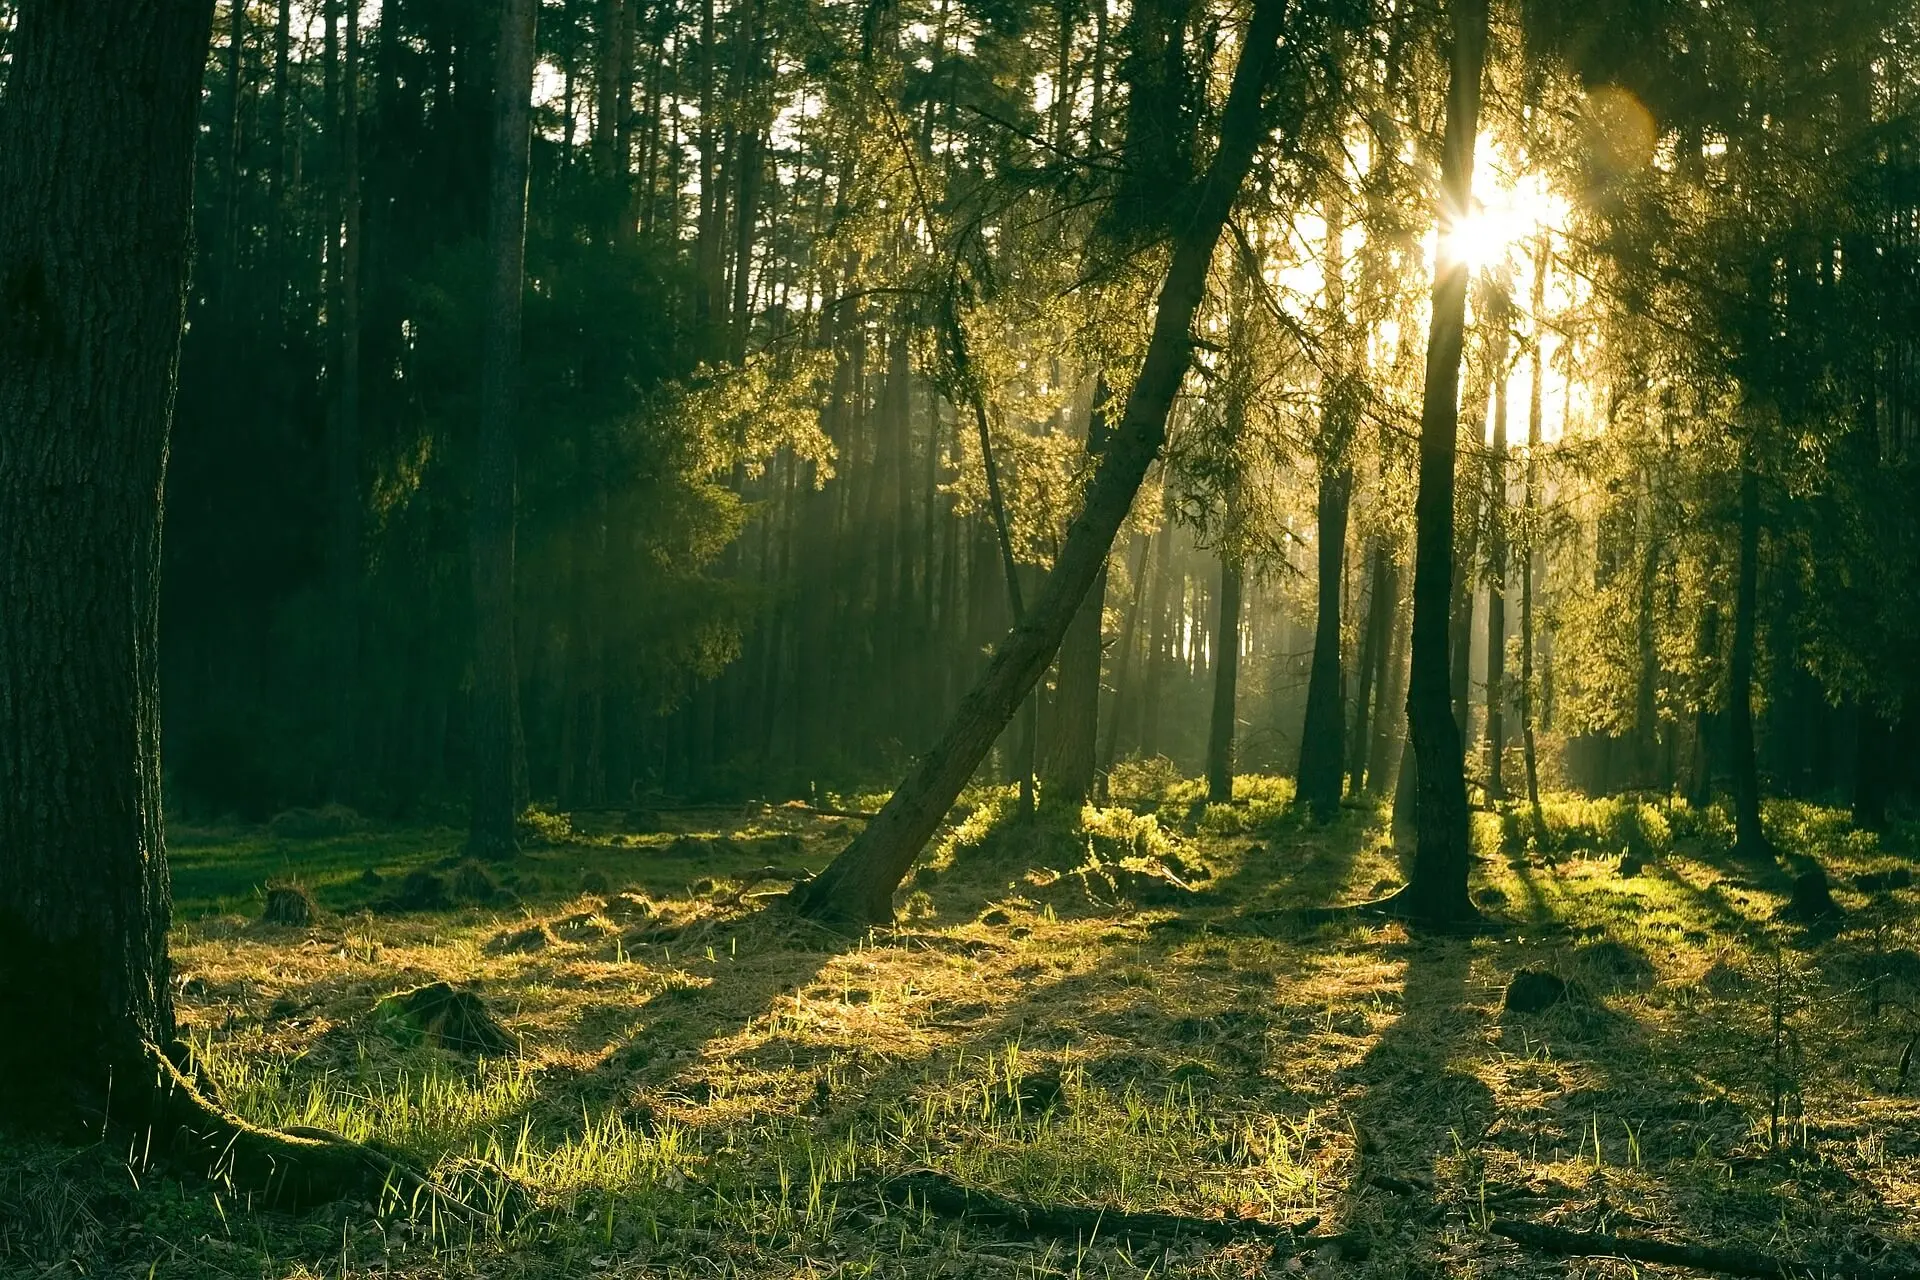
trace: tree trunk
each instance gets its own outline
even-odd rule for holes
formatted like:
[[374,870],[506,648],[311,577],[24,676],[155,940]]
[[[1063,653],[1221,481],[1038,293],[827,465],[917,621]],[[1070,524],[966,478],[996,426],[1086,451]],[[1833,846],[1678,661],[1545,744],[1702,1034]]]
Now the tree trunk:
[[[1455,722],[1449,697],[1448,618],[1451,593],[1454,484],[1458,426],[1457,401],[1469,267],[1463,259],[1442,257],[1436,264],[1419,449],[1411,666],[1407,710],[1416,766],[1416,850],[1412,877],[1396,905],[1416,924],[1440,928],[1472,920],[1478,915],[1468,895],[1469,835],[1460,725]],[[1488,17],[1486,0],[1452,0],[1450,74],[1442,169],[1441,245],[1453,221],[1471,208],[1471,185]]]
[[165,1054],[177,1051],[167,946],[170,906],[160,792],[157,641],[161,500],[185,298],[197,108],[211,25],[212,3],[101,0],[81,6],[30,0],[15,12],[8,91],[0,103],[0,367],[0,640],[0,950],[0,1127],[98,1141],[102,1117],[145,1133],[147,1141],[270,1203],[309,1202],[345,1191],[419,1185],[365,1148],[330,1137],[293,1138],[251,1128],[217,1111],[195,1092]]
[[1762,829],[1752,706],[1752,693],[1757,605],[1757,585],[1760,527],[1759,482],[1756,468],[1750,456],[1743,459],[1740,479],[1739,550],[1732,649],[1728,671],[1727,709],[1736,827],[1736,852],[1742,857],[1760,859],[1771,857],[1771,848]]
[[0,1121],[62,1127],[106,1100],[114,1068],[137,1062],[141,1044],[170,1045],[175,1034],[166,944],[170,910],[160,799],[157,639],[161,498],[185,296],[195,127],[212,4],[119,0],[73,5],[28,1],[16,12],[8,89],[0,103],[0,396],[0,851]]
[[1538,455],[1542,446],[1545,284],[1551,261],[1549,240],[1543,231],[1536,249],[1531,299],[1533,337],[1529,399],[1528,442],[1524,479],[1525,534],[1521,589],[1521,683],[1519,702],[1528,803],[1537,841],[1543,848],[1549,838],[1539,792],[1538,758],[1533,709],[1534,669],[1534,595],[1539,533]]
[[477,856],[502,857],[516,853],[514,752],[517,688],[514,636],[515,440],[520,343],[536,0],[503,0],[496,69],[488,243],[491,271],[489,306],[484,328],[479,423],[473,482],[470,546],[475,635],[471,730],[472,771],[469,848]]
[[340,79],[339,226],[329,226],[329,261],[333,268],[339,326],[330,459],[333,504],[334,682],[334,793],[345,799],[358,793],[360,748],[358,723],[359,691],[361,550],[360,435],[360,311],[361,215],[358,94],[359,54],[358,4],[345,4],[344,45]]
[[1244,567],[1239,555],[1227,553],[1221,555],[1221,583],[1217,629],[1214,639],[1214,672],[1211,713],[1206,760],[1208,803],[1227,803],[1232,801],[1237,677],[1241,636],[1240,628]]
[[1337,814],[1344,769],[1344,695],[1341,653],[1341,587],[1346,529],[1351,493],[1351,476],[1344,459],[1321,458],[1317,506],[1318,611],[1303,725],[1297,795],[1319,821],[1329,820]]
[[1384,542],[1376,542],[1372,562],[1367,620],[1358,667],[1359,680],[1353,712],[1353,730],[1349,736],[1348,789],[1350,795],[1359,796],[1364,786],[1370,746],[1370,715],[1377,690],[1384,690],[1388,646],[1395,590],[1391,555]]
[[1282,0],[1257,0],[1222,119],[1219,148],[1175,241],[1158,303],[1148,350],[1115,431],[1035,607],[998,647],[986,674],[966,696],[939,743],[927,753],[867,827],[803,892],[799,905],[810,916],[864,925],[891,921],[893,892],[993,742],[1042,675],[1107,556],[1141,482],[1164,441],[1166,420],[1191,361],[1193,318],[1202,298],[1215,245],[1263,135],[1261,97],[1275,60],[1286,7]]
[[1494,387],[1492,444],[1488,452],[1486,506],[1488,609],[1485,658],[1486,746],[1488,756],[1487,797],[1492,803],[1506,799],[1502,759],[1506,741],[1504,711],[1507,564],[1506,509],[1507,467],[1507,354],[1510,305],[1503,285],[1491,318],[1504,331],[1496,341],[1496,357],[1493,369]]
[[1318,611],[1303,723],[1296,798],[1309,807],[1317,820],[1326,821],[1337,815],[1345,769],[1345,692],[1342,653],[1342,591],[1345,562],[1345,544],[1352,489],[1350,442],[1358,408],[1347,380],[1353,375],[1344,300],[1343,197],[1340,179],[1330,182],[1325,207],[1324,291],[1336,364],[1322,373],[1320,437],[1315,450],[1318,473],[1316,520]]
[[1384,793],[1391,780],[1396,780],[1400,756],[1405,750],[1405,729],[1404,708],[1408,622],[1406,611],[1402,606],[1402,581],[1397,560],[1392,573],[1393,590],[1388,600],[1390,638],[1381,675],[1366,776],[1368,794],[1378,795]]
[[1110,775],[1116,757],[1121,719],[1131,677],[1141,612],[1146,593],[1146,582],[1156,538],[1152,533],[1136,538],[1139,548],[1131,578],[1132,593],[1118,642],[1113,682],[1114,694],[1102,735],[1097,768],[1101,799],[1106,799],[1106,778]]
[[[1077,811],[1092,793],[1095,778],[1099,698],[1103,652],[1102,633],[1108,572],[1103,561],[1063,640],[1058,663],[1052,740],[1043,772],[1046,801]],[[1088,421],[1087,452],[1096,461],[1105,445],[1106,379],[1096,377]]]

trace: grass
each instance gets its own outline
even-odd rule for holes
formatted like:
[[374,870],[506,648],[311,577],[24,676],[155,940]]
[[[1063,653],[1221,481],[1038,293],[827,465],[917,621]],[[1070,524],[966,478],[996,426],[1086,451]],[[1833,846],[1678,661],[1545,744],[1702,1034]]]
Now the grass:
[[[1788,858],[1823,864],[1845,915],[1813,932],[1780,920],[1789,870],[1733,862],[1723,814],[1653,801],[1549,797],[1546,847],[1508,815],[1478,814],[1475,894],[1500,925],[1475,939],[1414,940],[1395,924],[1292,910],[1373,898],[1399,881],[1383,812],[1353,807],[1327,828],[1301,822],[1285,781],[1245,778],[1234,806],[1208,806],[1191,780],[1144,777],[1109,807],[1018,825],[1005,792],[976,792],[908,886],[915,918],[894,932],[844,941],[764,908],[753,887],[761,868],[818,867],[849,838],[850,821],[763,807],[660,815],[637,832],[616,815],[582,815],[501,871],[501,899],[420,913],[391,910],[392,886],[409,871],[458,865],[455,832],[380,829],[298,841],[244,828],[175,833],[178,1003],[205,1074],[228,1106],[267,1125],[319,1125],[398,1148],[450,1181],[520,1183],[534,1212],[459,1231],[342,1209],[298,1219],[250,1211],[109,1141],[81,1153],[20,1146],[0,1154],[0,1270],[36,1275],[215,1276],[1244,1276],[1279,1267],[1267,1244],[1162,1247],[1125,1239],[1037,1240],[888,1205],[871,1191],[872,1176],[928,1168],[1001,1193],[1079,1205],[1320,1223],[1372,1242],[1366,1259],[1307,1258],[1306,1270],[1386,1277],[1559,1271],[1485,1232],[1497,1215],[1735,1245],[1816,1260],[1920,1257],[1920,1080],[1899,1078],[1901,1051],[1920,1030],[1920,943],[1913,889],[1859,889],[1852,878],[1902,863],[1831,809],[1776,802],[1767,820]],[[478,1061],[394,1039],[371,1011],[382,995],[436,978],[475,988],[523,1045],[511,1060]],[[257,893],[268,879],[305,883],[325,912],[308,930],[261,926]],[[1578,998],[1531,1016],[1502,1010],[1504,985],[1522,967],[1570,979]],[[1125,872],[1175,865],[1191,893]]]

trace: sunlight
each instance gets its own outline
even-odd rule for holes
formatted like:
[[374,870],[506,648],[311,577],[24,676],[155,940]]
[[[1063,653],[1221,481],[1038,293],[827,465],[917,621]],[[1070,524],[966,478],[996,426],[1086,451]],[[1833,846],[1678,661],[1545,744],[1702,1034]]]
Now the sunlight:
[[1462,261],[1476,273],[1505,263],[1516,248],[1532,240],[1543,229],[1562,227],[1569,210],[1568,202],[1548,188],[1542,175],[1529,173],[1509,181],[1504,173],[1483,171],[1475,185],[1480,194],[1472,213],[1455,223],[1445,238],[1442,254],[1447,261]]

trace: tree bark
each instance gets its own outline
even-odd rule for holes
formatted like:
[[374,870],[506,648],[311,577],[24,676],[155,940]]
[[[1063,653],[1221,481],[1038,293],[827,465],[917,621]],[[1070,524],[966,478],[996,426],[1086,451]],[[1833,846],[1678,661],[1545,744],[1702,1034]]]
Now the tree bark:
[[1368,613],[1361,654],[1357,665],[1359,678],[1353,713],[1353,728],[1348,740],[1349,753],[1347,786],[1349,794],[1357,796],[1363,792],[1369,755],[1372,705],[1378,691],[1384,692],[1387,653],[1395,590],[1391,555],[1384,542],[1376,542],[1371,561]]
[[475,453],[470,540],[475,642],[471,727],[472,769],[469,848],[477,857],[506,857],[516,852],[514,751],[517,692],[514,627],[516,416],[519,371],[536,0],[503,0],[496,66],[492,170],[487,234],[491,273],[483,342],[479,424]]
[[1102,736],[1097,768],[1102,800],[1106,797],[1105,780],[1111,772],[1116,758],[1122,712],[1132,674],[1139,624],[1156,537],[1152,533],[1138,537],[1139,550],[1131,577],[1132,595],[1119,637],[1113,681],[1114,695]]
[[968,693],[938,744],[925,755],[872,822],[803,892],[798,905],[809,916],[857,925],[886,923],[892,919],[892,894],[1009,718],[1043,674],[1077,608],[1094,581],[1145,474],[1164,442],[1167,416],[1191,362],[1193,318],[1203,296],[1215,245],[1263,135],[1261,98],[1274,63],[1286,8],[1284,0],[1257,0],[1222,119],[1220,145],[1175,242],[1159,298],[1149,348],[1111,441],[1033,610],[1001,643],[983,679]]
[[1742,857],[1763,859],[1771,856],[1771,847],[1762,828],[1752,705],[1752,692],[1757,608],[1757,585],[1760,529],[1759,480],[1751,455],[1743,458],[1740,479],[1739,550],[1732,647],[1728,671],[1728,722],[1736,828],[1736,852]]
[[1507,387],[1508,328],[1511,310],[1504,282],[1498,288],[1492,321],[1503,330],[1495,345],[1493,419],[1492,443],[1488,452],[1486,507],[1488,610],[1485,653],[1486,707],[1485,739],[1488,756],[1487,799],[1496,802],[1506,799],[1502,759],[1506,741],[1504,713],[1505,689],[1506,598],[1508,563],[1506,519],[1508,394]]
[[1209,803],[1227,803],[1232,801],[1237,679],[1241,633],[1240,628],[1244,570],[1242,558],[1228,550],[1220,556],[1220,595],[1218,603],[1218,624],[1214,638],[1214,673],[1206,768]]
[[329,452],[333,504],[332,551],[334,626],[334,728],[333,791],[343,799],[356,795],[359,770],[359,690],[361,545],[360,440],[360,315],[361,215],[358,92],[359,31],[357,3],[345,6],[343,58],[339,82],[340,102],[338,163],[339,225],[329,225],[329,261],[333,271],[339,330],[337,337],[332,433]]
[[[1078,811],[1092,793],[1095,776],[1099,697],[1103,651],[1102,632],[1108,572],[1104,560],[1063,639],[1058,660],[1052,738],[1043,768],[1045,802]],[[1097,378],[1089,417],[1087,451],[1096,461],[1105,443],[1105,380]]]
[[[1451,594],[1454,480],[1458,425],[1458,390],[1469,267],[1463,259],[1442,257],[1436,263],[1420,437],[1411,666],[1407,709],[1416,765],[1416,849],[1412,877],[1396,905],[1413,923],[1446,928],[1478,917],[1468,893],[1469,848],[1462,733],[1449,704],[1448,617]],[[1488,19],[1487,0],[1451,0],[1450,75],[1442,168],[1441,246],[1452,223],[1471,207],[1471,185]]]
[[1530,378],[1527,455],[1524,473],[1524,506],[1525,510],[1521,597],[1521,682],[1519,702],[1528,803],[1537,840],[1544,848],[1548,834],[1540,797],[1533,701],[1534,677],[1534,596],[1539,533],[1539,453],[1542,446],[1544,351],[1544,308],[1546,279],[1551,263],[1550,244],[1544,231],[1536,248],[1531,298],[1533,338]]
[[1357,408],[1348,380],[1353,374],[1344,296],[1343,197],[1339,178],[1330,183],[1324,204],[1326,225],[1323,263],[1325,302],[1330,318],[1336,364],[1322,372],[1320,437],[1315,450],[1318,473],[1316,519],[1318,610],[1303,724],[1296,799],[1308,806],[1317,820],[1326,821],[1337,815],[1345,769],[1345,691],[1342,655],[1342,582],[1345,566],[1345,546],[1352,488],[1350,445]]
[[0,1120],[58,1126],[106,1098],[115,1066],[135,1061],[142,1043],[170,1044],[175,1034],[166,943],[170,907],[160,801],[157,635],[161,502],[186,287],[194,135],[212,4],[125,0],[74,5],[30,1],[17,10],[6,95],[0,99],[0,386],[0,1028]]

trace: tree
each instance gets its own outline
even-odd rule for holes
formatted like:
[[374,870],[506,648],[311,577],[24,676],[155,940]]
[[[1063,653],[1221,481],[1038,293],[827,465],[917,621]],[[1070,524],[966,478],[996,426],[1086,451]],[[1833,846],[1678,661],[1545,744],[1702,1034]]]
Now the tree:
[[1257,0],[1221,120],[1218,149],[1193,198],[1191,216],[1175,235],[1146,356],[1045,586],[1023,621],[1002,641],[985,675],[963,700],[940,740],[920,761],[866,828],[802,893],[798,906],[808,916],[854,924],[879,924],[892,920],[892,894],[993,742],[1050,662],[1067,627],[1102,566],[1148,468],[1162,445],[1168,413],[1191,362],[1193,318],[1202,300],[1216,243],[1264,133],[1262,102],[1287,8],[1283,0]]
[[1340,362],[1322,373],[1321,419],[1314,451],[1318,475],[1316,514],[1317,607],[1314,646],[1301,740],[1297,796],[1320,821],[1336,816],[1345,772],[1345,682],[1342,658],[1342,598],[1348,520],[1352,493],[1351,444],[1359,408],[1352,371],[1345,366],[1349,356],[1344,284],[1345,264],[1342,250],[1344,177],[1329,181],[1325,209],[1324,288],[1331,342]]
[[537,0],[501,0],[494,106],[494,128],[487,228],[490,282],[471,503],[471,568],[475,628],[472,709],[472,777],[469,848],[483,858],[510,856],[517,851],[514,758],[517,724],[517,673],[514,648],[515,471],[515,417],[519,376],[533,61]]
[[1407,710],[1415,767],[1417,840],[1412,878],[1397,897],[1395,908],[1422,926],[1447,927],[1478,917],[1467,891],[1469,852],[1462,727],[1454,718],[1449,695],[1448,630],[1453,564],[1454,476],[1458,427],[1458,396],[1469,266],[1463,254],[1446,251],[1449,229],[1469,211],[1488,16],[1486,0],[1451,0],[1449,75],[1441,177],[1440,254],[1436,262],[1420,432],[1411,658]]
[[221,1113],[200,1096],[180,1070],[167,941],[171,910],[160,795],[158,633],[161,503],[186,290],[196,112],[213,16],[211,2],[103,0],[92,4],[23,3],[10,39],[11,68],[0,110],[0,356],[9,370],[0,392],[0,732],[0,1076],[0,1125],[70,1137],[99,1134],[100,1119],[149,1130],[153,1143],[272,1201],[304,1202],[378,1188],[396,1172],[388,1161],[335,1137],[268,1134]]

